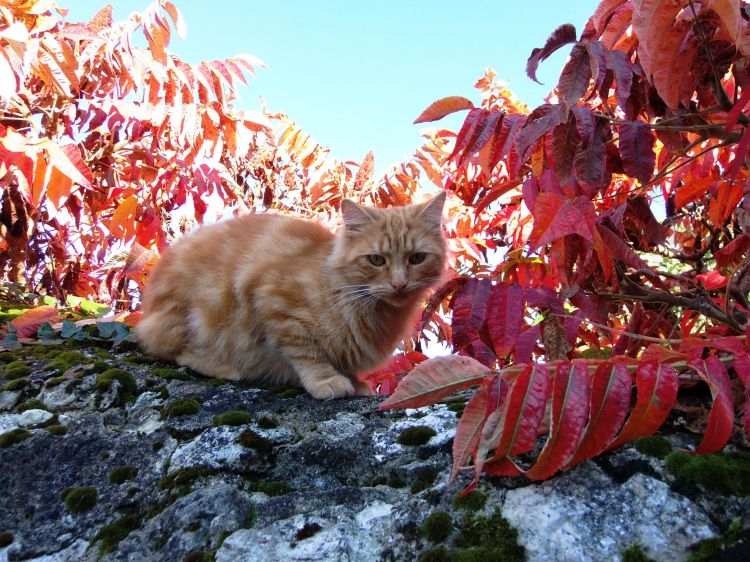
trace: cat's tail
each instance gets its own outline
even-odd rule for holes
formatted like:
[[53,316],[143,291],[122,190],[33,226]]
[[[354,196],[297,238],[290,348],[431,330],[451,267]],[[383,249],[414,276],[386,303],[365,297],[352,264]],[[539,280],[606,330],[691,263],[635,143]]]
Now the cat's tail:
[[135,333],[142,347],[152,355],[166,359],[173,360],[182,353],[187,344],[188,336],[186,321],[184,312],[181,308],[168,304],[161,307],[145,307],[144,316],[135,328]]

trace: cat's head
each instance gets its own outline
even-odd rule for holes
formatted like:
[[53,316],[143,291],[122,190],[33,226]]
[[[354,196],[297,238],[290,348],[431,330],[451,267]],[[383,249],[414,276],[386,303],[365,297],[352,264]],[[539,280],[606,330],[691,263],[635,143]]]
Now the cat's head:
[[427,203],[384,209],[364,207],[346,199],[341,204],[344,226],[337,237],[334,250],[327,263],[336,276],[337,285],[354,300],[371,302],[376,299],[398,306],[407,303],[440,281],[445,262],[446,246],[442,233],[441,220],[446,193],[442,192]]

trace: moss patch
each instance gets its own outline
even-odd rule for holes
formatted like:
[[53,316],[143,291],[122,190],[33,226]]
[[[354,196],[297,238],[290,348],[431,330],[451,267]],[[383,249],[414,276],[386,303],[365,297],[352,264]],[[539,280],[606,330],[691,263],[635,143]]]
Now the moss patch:
[[65,435],[68,431],[68,428],[66,426],[59,424],[53,424],[43,428],[50,433],[57,436]]
[[460,509],[472,512],[480,511],[484,506],[487,500],[486,494],[475,490],[464,496],[457,496],[453,499],[452,504],[455,509]]
[[74,351],[63,351],[55,354],[53,360],[47,367],[55,370],[61,374],[76,366],[93,363],[91,359],[81,353]]
[[149,371],[154,375],[167,380],[190,380],[191,377],[185,373],[176,369],[170,368],[157,368]]
[[[707,562],[712,560],[723,559],[721,555],[724,550],[742,540],[748,538],[746,533],[743,531],[740,519],[734,519],[724,533],[720,537],[712,538],[701,541],[698,545],[693,547],[694,551],[688,558],[686,562]],[[727,561],[734,558],[726,557]]]
[[269,496],[281,496],[295,491],[295,489],[284,482],[274,481],[260,480],[256,487],[257,491],[264,493]]
[[20,404],[15,407],[18,412],[22,412],[33,409],[38,409],[50,411],[44,402],[38,399],[31,399]]
[[452,519],[449,514],[443,511],[437,511],[430,514],[420,527],[420,532],[423,537],[434,543],[443,542],[449,536],[453,529],[453,524]]
[[430,467],[421,470],[417,473],[417,477],[412,484],[411,489],[411,493],[416,494],[432,486],[433,485],[437,475],[437,469]]
[[197,414],[200,410],[200,404],[196,398],[182,398],[171,402],[161,411],[161,418],[166,419],[172,417],[177,417]]
[[516,529],[512,527],[502,515],[499,509],[496,509],[491,516],[471,516],[467,514],[460,525],[459,534],[454,543],[458,548],[452,551],[453,560],[466,561],[499,560],[510,562],[519,562],[525,560],[525,548],[517,543],[518,534]]
[[273,443],[256,432],[251,429],[246,429],[237,437],[237,443],[247,448],[251,448],[263,454],[269,454],[273,449]]
[[268,416],[263,416],[258,419],[257,424],[260,428],[265,429],[271,429],[279,427],[279,422],[276,418]]
[[186,486],[199,478],[206,476],[212,472],[208,467],[202,466],[194,466],[177,470],[161,478],[159,482],[159,487],[166,490],[172,488]]
[[673,450],[672,444],[665,438],[661,436],[651,436],[638,439],[634,445],[639,452],[646,455],[660,459],[666,458]]
[[238,426],[246,424],[251,421],[251,415],[245,412],[235,410],[231,411],[225,412],[215,417],[213,421],[213,426]]
[[[27,366],[18,366],[11,368],[6,368],[3,372],[3,377],[7,380],[13,380],[28,376],[32,373],[32,369]],[[11,364],[19,363],[23,363],[21,362],[17,361]]]
[[50,378],[45,381],[45,387],[49,388],[55,387],[71,379],[64,376],[55,376]]
[[161,360],[155,357],[146,355],[134,355],[125,359],[125,362],[130,364],[137,365],[152,365],[161,362]]
[[96,385],[99,390],[106,391],[117,381],[122,385],[122,397],[125,402],[130,401],[135,397],[137,390],[137,383],[135,377],[130,373],[124,370],[116,368],[111,368],[98,375],[96,379]]
[[675,451],[666,456],[666,467],[676,476],[699,484],[707,489],[730,495],[750,495],[750,453],[739,452],[702,455],[694,455],[681,451]]
[[28,430],[21,428],[16,428],[7,432],[0,434],[0,448],[6,448],[21,442],[28,438],[32,435]]
[[21,377],[23,378],[18,378],[7,383],[3,389],[3,390],[8,391],[15,391],[20,390],[26,387],[32,381],[26,377]]
[[115,550],[121,541],[131,532],[139,527],[141,522],[139,518],[133,515],[124,515],[114,522],[104,526],[97,532],[92,541],[94,543],[99,543],[99,547],[98,551],[99,557]]
[[644,553],[642,546],[638,543],[633,543],[623,550],[621,560],[623,562],[656,562]]
[[0,548],[5,547],[13,543],[14,539],[13,533],[9,531],[2,531],[0,534]]
[[397,443],[407,446],[420,446],[426,444],[436,433],[433,428],[426,426],[414,426],[406,429],[402,431],[397,439]]
[[60,495],[60,499],[64,502],[68,510],[73,513],[82,513],[91,509],[96,505],[98,497],[97,488],[88,486],[86,487],[73,487],[65,489]]
[[138,471],[133,467],[128,465],[122,465],[115,468],[109,472],[108,476],[108,480],[112,483],[116,484],[120,484],[135,477]]

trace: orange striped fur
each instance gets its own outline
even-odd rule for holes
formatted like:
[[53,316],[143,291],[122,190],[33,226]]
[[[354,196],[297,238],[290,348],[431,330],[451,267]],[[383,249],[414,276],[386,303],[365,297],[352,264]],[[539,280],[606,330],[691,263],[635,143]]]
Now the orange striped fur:
[[251,215],[204,227],[167,250],[151,272],[143,300],[143,318],[135,330],[142,345],[151,354],[171,360],[209,376],[233,380],[258,380],[302,386],[314,398],[327,399],[366,393],[366,388],[357,382],[356,373],[372,369],[389,357],[402,338],[410,332],[426,291],[439,282],[445,264],[445,246],[440,224],[444,198],[442,193],[428,203],[388,209],[363,208],[348,200],[342,203],[344,226],[336,235],[314,222],[283,216]]

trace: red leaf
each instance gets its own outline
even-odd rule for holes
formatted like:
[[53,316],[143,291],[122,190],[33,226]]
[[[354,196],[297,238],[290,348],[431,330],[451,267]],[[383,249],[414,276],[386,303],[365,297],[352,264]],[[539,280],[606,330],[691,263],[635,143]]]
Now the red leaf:
[[38,328],[46,322],[53,322],[59,319],[58,310],[52,306],[41,306],[29,310],[12,320],[11,324],[15,327],[17,336],[20,338],[31,337],[35,335]]
[[567,106],[560,104],[556,105],[548,104],[543,104],[535,109],[528,117],[523,127],[516,136],[515,145],[519,158],[519,164],[525,163],[530,156],[533,146],[537,140],[560,124],[566,122],[568,117]]
[[507,357],[512,351],[520,334],[523,323],[524,307],[524,292],[522,287],[516,284],[510,285],[498,284],[493,287],[487,320],[487,327],[496,355],[500,358]]
[[583,196],[567,199],[558,194],[542,192],[537,198],[534,208],[534,221],[533,228],[528,240],[529,250],[534,250],[564,236],[571,234],[577,234],[593,243],[594,239],[594,228],[595,210],[591,201]]
[[470,140],[461,154],[458,163],[460,167],[468,158],[474,154],[479,152],[495,134],[497,126],[500,125],[504,115],[501,111],[494,111],[486,115],[477,126]]
[[743,383],[744,389],[743,398],[744,396],[744,403],[741,409],[742,413],[742,422],[746,437],[750,437],[750,355],[746,352],[735,354],[733,366],[735,372],[739,377]]
[[695,278],[696,285],[699,280],[707,290],[717,290],[727,286],[728,279],[715,270],[707,273],[697,275]]
[[487,364],[493,363],[495,359],[494,354],[488,349],[483,349],[481,333],[487,318],[487,309],[493,284],[487,279],[480,280],[471,278],[465,284],[454,292],[451,304],[453,315],[452,320],[454,349],[458,352],[462,351],[467,352],[473,348],[475,352],[473,355]]
[[527,62],[526,73],[534,81],[541,84],[536,77],[536,71],[540,62],[544,60],[561,47],[565,45],[576,41],[576,28],[571,24],[563,24],[556,29],[550,36],[542,48],[534,48]]
[[719,267],[724,268],[732,264],[738,264],[743,259],[750,248],[750,236],[746,233],[742,233],[725,246],[719,250],[714,255]]
[[607,22],[614,12],[623,4],[628,0],[603,0],[596,9],[592,18],[592,22],[599,35],[603,31]]
[[699,453],[711,453],[719,451],[728,441],[732,432],[734,420],[734,406],[731,385],[726,369],[720,359],[713,354],[704,360],[692,361],[688,363],[709,386],[714,401],[709,415],[708,424],[703,439],[695,452]]
[[570,456],[579,444],[589,411],[589,373],[585,364],[575,362],[571,364],[562,364],[557,367],[552,392],[552,405],[550,433],[543,449],[535,463],[525,474],[529,479],[542,480],[550,477],[566,464]]
[[524,363],[530,361],[533,352],[540,335],[540,325],[538,324],[524,331],[519,335],[515,346],[514,353],[515,361],[518,363]]
[[526,116],[519,114],[512,114],[510,115],[505,115],[502,121],[497,124],[495,136],[493,136],[488,165],[490,169],[494,169],[498,162],[508,155],[514,143],[519,130],[522,128],[526,121]]
[[463,356],[444,356],[430,359],[420,364],[403,379],[393,394],[380,405],[381,410],[397,408],[414,408],[432,404],[443,397],[453,392],[478,384],[493,371],[472,358]]
[[607,449],[616,448],[639,437],[651,435],[659,429],[674,405],[679,387],[679,382],[674,368],[670,365],[648,361],[639,365],[636,372],[637,399],[636,404],[620,434],[613,442],[608,445]]
[[[610,132],[609,124],[603,119],[596,120],[593,130],[587,138],[581,130],[589,125],[585,120],[581,119],[577,121],[579,129],[584,140],[583,144],[575,159],[575,168],[578,179],[591,186],[600,186],[605,182],[606,162],[606,142]],[[575,112],[577,118],[587,116],[587,112]]]
[[620,142],[620,153],[622,157],[625,171],[628,175],[637,179],[643,184],[647,184],[653,174],[656,158],[655,153],[653,149],[656,137],[648,124],[639,120],[621,124],[619,128]]
[[464,466],[470,455],[474,455],[486,417],[488,390],[487,385],[482,385],[469,401],[462,414],[455,435],[452,448],[453,460],[453,466],[450,479],[454,480],[460,469]]
[[441,119],[447,115],[458,111],[475,108],[473,102],[461,96],[449,96],[436,101],[424,110],[414,122],[414,124],[435,121]]
[[574,121],[570,120],[568,122],[560,125],[555,128],[552,133],[552,153],[554,161],[554,169],[558,179],[561,184],[567,183],[570,179],[574,163],[576,153],[581,142],[581,138]]
[[500,433],[489,438],[489,449],[495,448],[494,458],[501,458],[513,455],[518,455],[532,450],[535,446],[537,434],[543,418],[550,390],[549,375],[546,367],[542,365],[529,365],[513,382],[501,407],[502,411]]
[[559,97],[569,105],[574,105],[583,95],[587,90],[591,79],[592,73],[589,55],[585,46],[578,44],[573,47],[570,57],[563,69],[557,87]]
[[573,458],[569,461],[568,466],[572,466],[595,456],[604,451],[608,443],[613,440],[623,423],[627,415],[631,392],[632,378],[626,365],[604,362],[597,367],[592,379],[590,403],[590,418],[583,438]]

